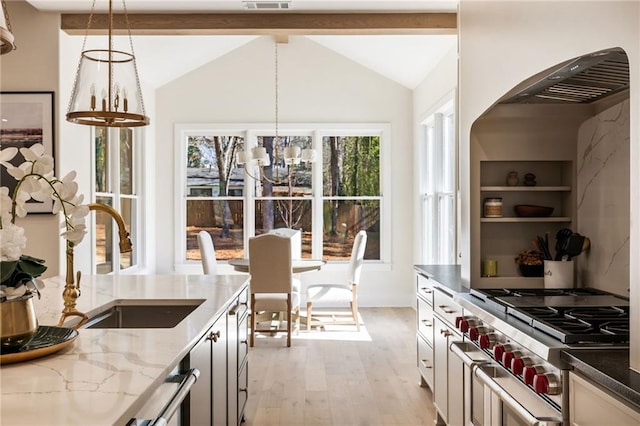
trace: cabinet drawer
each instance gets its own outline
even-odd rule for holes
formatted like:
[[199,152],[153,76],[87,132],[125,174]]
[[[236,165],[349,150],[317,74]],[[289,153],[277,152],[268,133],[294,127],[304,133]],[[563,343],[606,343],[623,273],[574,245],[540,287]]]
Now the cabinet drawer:
[[433,306],[433,293],[434,289],[432,280],[422,275],[418,274],[416,280],[416,293],[418,297],[422,299],[431,306]]
[[433,343],[433,309],[425,301],[418,297],[418,330],[421,335],[426,338],[428,342],[432,345]]
[[572,425],[581,426],[611,425],[622,426],[631,426],[640,424],[640,413],[629,407],[608,392],[597,385],[586,380],[574,373],[570,373],[569,377],[570,389],[570,419]]
[[417,350],[418,360],[417,358],[418,368],[420,373],[431,390],[433,388],[433,350],[431,346],[427,342],[427,341],[420,336],[418,336],[417,341]]
[[242,366],[246,359],[248,354],[248,333],[246,325],[246,320],[243,325],[242,323],[239,328],[238,351],[238,366]]
[[238,421],[238,425],[241,423],[244,416],[244,412],[246,404],[248,397],[248,363],[245,363],[240,373],[238,380]]
[[463,312],[462,307],[455,303],[449,295],[437,288],[434,289],[434,313],[450,324],[451,328],[456,329],[455,322],[456,317],[462,316]]

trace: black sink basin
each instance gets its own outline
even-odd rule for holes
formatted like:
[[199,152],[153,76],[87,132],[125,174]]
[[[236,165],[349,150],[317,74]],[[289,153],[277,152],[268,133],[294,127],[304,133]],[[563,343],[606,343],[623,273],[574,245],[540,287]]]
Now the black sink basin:
[[98,328],[102,329],[113,328],[173,328],[183,320],[201,304],[205,301],[197,298],[197,300],[174,300],[168,301],[150,300],[120,300],[106,306],[105,309],[90,318],[83,328]]

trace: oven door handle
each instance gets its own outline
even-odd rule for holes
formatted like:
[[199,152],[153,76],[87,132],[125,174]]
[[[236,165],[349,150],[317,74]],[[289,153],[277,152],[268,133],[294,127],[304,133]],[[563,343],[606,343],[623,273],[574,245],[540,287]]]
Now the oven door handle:
[[491,391],[495,393],[503,403],[507,405],[510,409],[516,413],[530,426],[562,426],[562,419],[556,418],[540,418],[536,417],[532,414],[517,401],[490,376],[485,370],[486,366],[479,365],[474,368],[474,373],[477,379],[483,384],[489,387]]
[[471,358],[465,349],[469,344],[465,342],[461,341],[453,341],[450,345],[450,350],[467,366],[471,369],[477,366],[487,364],[491,362],[488,357],[481,360]]

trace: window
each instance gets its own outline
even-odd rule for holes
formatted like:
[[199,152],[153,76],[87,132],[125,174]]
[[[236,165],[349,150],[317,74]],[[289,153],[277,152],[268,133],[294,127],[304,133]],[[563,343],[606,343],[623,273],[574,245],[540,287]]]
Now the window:
[[119,251],[119,238],[117,225],[109,214],[99,211],[95,211],[95,237],[93,255],[96,274],[120,273],[120,271],[135,269],[138,265],[140,248],[136,243],[142,239],[137,238],[139,233],[138,218],[139,202],[137,165],[139,145],[136,141],[136,133],[133,129],[125,128],[117,128],[95,127],[94,133],[95,141],[95,201],[113,207],[121,214],[128,232],[133,243],[133,251],[124,254]]
[[324,136],[322,145],[323,187],[323,259],[328,260],[346,260],[350,258],[353,241],[357,232],[363,229],[367,231],[367,243],[365,259],[380,259],[380,210],[381,206],[380,177],[380,136]]
[[[283,227],[298,229],[302,232],[302,258],[321,258],[331,261],[345,261],[349,259],[354,235],[363,228],[369,234],[365,259],[390,262],[389,238],[381,237],[385,232],[390,236],[388,207],[384,203],[383,188],[389,185],[389,178],[383,179],[385,139],[389,133],[388,125],[315,125],[311,126],[297,125],[282,126],[279,137],[257,125],[232,126],[224,125],[176,125],[178,169],[182,177],[179,186],[183,201],[176,208],[176,233],[183,236],[176,250],[177,264],[200,260],[196,234],[203,229],[212,233],[217,259],[222,260],[243,257],[249,237]],[[282,150],[291,146],[316,149],[317,159],[314,164],[301,164],[292,169],[282,161]],[[237,151],[263,146],[271,159],[271,164],[262,168],[247,164],[238,166],[235,160]]]
[[236,166],[235,157],[237,150],[244,148],[244,136],[231,134],[209,135],[187,135],[186,170],[186,211],[185,248],[187,260],[201,260],[197,242],[197,234],[203,230],[211,234],[216,252],[217,259],[224,260],[243,257],[244,225],[244,172]]
[[456,204],[455,196],[456,190],[457,160],[454,107],[453,100],[449,100],[424,122],[425,141],[424,158],[423,163],[425,167],[422,181],[423,195],[423,236],[422,240],[423,254],[423,262],[427,264],[456,264]]

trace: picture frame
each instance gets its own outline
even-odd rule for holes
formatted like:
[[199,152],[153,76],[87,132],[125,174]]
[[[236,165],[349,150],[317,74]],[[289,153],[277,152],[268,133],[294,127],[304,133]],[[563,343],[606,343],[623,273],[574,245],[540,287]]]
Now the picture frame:
[[[23,147],[29,147],[37,143],[42,143],[45,149],[45,154],[51,155],[54,161],[55,168],[54,146],[55,124],[54,115],[54,91],[26,92],[3,91],[0,94],[0,150],[9,147],[15,147],[19,149]],[[31,199],[26,204],[27,213],[46,214],[52,214],[53,200],[41,202]],[[9,187],[9,193],[13,194],[17,180],[8,174],[5,167],[1,167],[0,185]],[[24,162],[22,154],[18,153],[9,163],[18,166]]]

